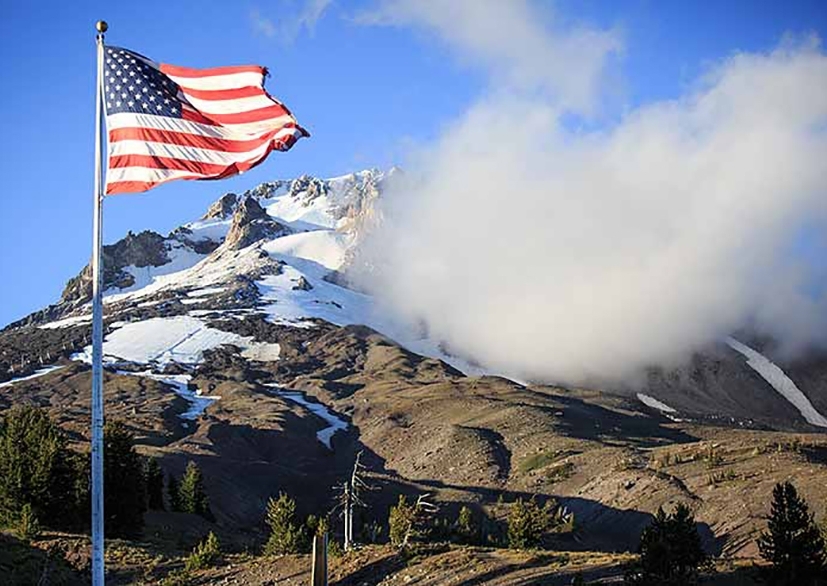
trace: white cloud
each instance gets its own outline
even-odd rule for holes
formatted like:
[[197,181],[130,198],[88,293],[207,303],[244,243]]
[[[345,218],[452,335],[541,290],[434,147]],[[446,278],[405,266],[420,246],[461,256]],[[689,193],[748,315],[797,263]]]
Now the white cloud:
[[304,31],[313,32],[317,23],[322,17],[334,0],[301,0],[297,2],[282,2],[275,12],[279,14],[278,18],[274,20],[264,15],[257,7],[250,12],[250,18],[254,31],[269,38],[274,38],[286,43],[291,43]]
[[411,26],[434,34],[462,58],[480,64],[492,72],[495,87],[501,86],[509,90],[542,90],[561,106],[587,112],[594,108],[603,70],[610,57],[619,53],[622,48],[621,36],[617,30],[599,30],[582,27],[562,29],[547,3],[544,12],[537,11],[534,5],[525,0],[380,0],[372,9],[357,16],[357,22],[376,25]]
[[[827,229],[827,59],[817,43],[787,44],[767,54],[740,54],[723,61],[682,98],[639,107],[610,128],[588,133],[573,133],[560,121],[567,108],[586,108],[595,103],[606,56],[619,46],[613,34],[599,31],[556,31],[543,27],[527,3],[452,2],[448,3],[389,0],[370,16],[373,22],[405,23],[428,27],[453,47],[489,66],[498,90],[479,100],[432,144],[424,145],[411,165],[413,178],[391,190],[383,226],[367,243],[362,260],[373,269],[357,273],[394,313],[426,325],[431,334],[458,352],[519,377],[579,383],[636,376],[646,365],[681,362],[692,350],[748,324],[779,337],[789,350],[827,339],[827,303],[804,292],[810,269],[790,256],[789,245],[804,221],[822,231]],[[502,22],[505,37],[522,39],[514,50],[487,29]],[[526,78],[542,84],[545,94],[526,92]],[[599,39],[599,50],[583,49],[587,38]]]

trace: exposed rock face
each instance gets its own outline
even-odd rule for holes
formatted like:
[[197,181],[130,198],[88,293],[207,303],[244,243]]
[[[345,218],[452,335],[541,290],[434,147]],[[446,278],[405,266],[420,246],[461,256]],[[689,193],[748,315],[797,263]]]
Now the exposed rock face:
[[169,237],[185,244],[194,250],[197,254],[210,254],[220,246],[221,242],[208,239],[195,240],[191,238],[193,231],[185,226],[181,226],[170,233]]
[[297,198],[302,194],[301,203],[307,206],[311,205],[314,200],[329,193],[329,182],[324,180],[306,175],[304,175],[291,182],[288,193],[290,197]]
[[307,279],[303,276],[301,276],[296,283],[291,289],[295,290],[309,291],[313,289],[313,287]]
[[[164,265],[170,261],[165,244],[165,239],[160,234],[150,231],[144,231],[136,235],[129,231],[126,237],[112,245],[103,246],[104,289],[114,286],[121,288],[131,286],[134,282],[134,277],[123,269],[128,266],[133,265],[137,267],[156,266]],[[92,276],[91,265],[87,265],[79,274],[68,281],[61,298],[61,302],[84,302],[91,299],[92,289]]]
[[227,193],[212,204],[206,213],[201,219],[203,220],[214,219],[227,219],[234,212],[238,197],[235,193]]
[[227,235],[223,246],[228,249],[236,250],[244,248],[262,239],[271,239],[291,233],[290,228],[278,222],[269,216],[254,197],[247,196],[240,201],[235,211],[230,229]]

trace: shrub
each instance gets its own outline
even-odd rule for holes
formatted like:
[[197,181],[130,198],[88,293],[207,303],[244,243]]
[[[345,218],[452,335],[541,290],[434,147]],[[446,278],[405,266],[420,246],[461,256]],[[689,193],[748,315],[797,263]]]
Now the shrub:
[[551,525],[551,502],[541,508],[533,498],[527,501],[519,498],[511,505],[508,520],[508,531],[507,531],[509,547],[513,549],[529,549],[539,546],[543,537]]
[[302,547],[306,540],[304,529],[297,524],[295,515],[296,505],[294,500],[284,493],[280,493],[278,500],[270,498],[267,505],[266,522],[270,528],[271,532],[264,551],[265,555],[300,553]]
[[221,556],[220,544],[218,539],[214,533],[210,531],[206,538],[193,549],[185,564],[185,571],[190,572],[214,566]]
[[768,530],[759,537],[758,545],[761,556],[771,564],[765,571],[767,582],[780,586],[805,586],[821,584],[820,579],[824,574],[825,564],[824,541],[806,503],[798,494],[793,484],[785,482],[775,485],[768,526]]
[[698,569],[707,562],[707,558],[701,546],[701,540],[696,528],[694,519],[688,507],[683,504],[678,504],[674,512],[668,515],[660,507],[652,524],[644,529],[638,550],[640,556],[639,561],[630,568],[626,575],[626,583],[643,586],[684,586],[697,583]]

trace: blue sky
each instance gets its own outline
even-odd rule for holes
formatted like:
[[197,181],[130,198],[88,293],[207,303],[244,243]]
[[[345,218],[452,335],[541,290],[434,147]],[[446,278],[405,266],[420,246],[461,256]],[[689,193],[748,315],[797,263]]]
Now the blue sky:
[[[163,2],[151,0],[140,3],[46,1],[6,3],[0,25],[0,54],[5,67],[0,104],[7,139],[2,147],[3,194],[0,198],[0,272],[5,280],[0,297],[0,324],[4,324],[57,300],[65,282],[86,263],[90,253],[93,156],[94,21],[104,17],[110,24],[107,42],[133,49],[162,62],[195,67],[255,63],[270,67],[269,91],[286,103],[313,135],[286,154],[276,153],[262,166],[242,176],[220,182],[176,182],[143,194],[112,197],[105,203],[105,241],[113,242],[130,230],[152,229],[163,233],[201,214],[221,193],[246,189],[266,180],[308,173],[328,177],[368,167],[405,166],[410,147],[433,139],[490,87],[488,75],[472,61],[458,57],[434,36],[417,28],[363,25],[354,16],[372,7],[372,2],[333,1],[311,26],[299,26],[298,18],[308,6],[299,0],[276,2]],[[827,5],[822,1],[729,0],[725,2],[562,0],[555,4],[557,26],[592,26],[618,29],[623,40],[622,54],[611,63],[613,105],[617,111],[681,95],[709,65],[737,51],[768,51],[786,35],[814,33],[827,39]],[[539,11],[551,10],[551,2],[539,2]]]

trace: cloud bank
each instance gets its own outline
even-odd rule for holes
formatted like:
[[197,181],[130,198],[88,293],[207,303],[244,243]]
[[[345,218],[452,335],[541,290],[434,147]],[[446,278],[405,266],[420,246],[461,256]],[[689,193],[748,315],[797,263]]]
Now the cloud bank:
[[364,22],[412,26],[430,31],[459,54],[490,69],[493,89],[413,158],[407,178],[390,190],[382,225],[368,240],[354,274],[396,315],[420,325],[458,354],[475,359],[489,368],[523,378],[579,384],[632,378],[649,364],[674,365],[700,347],[746,325],[778,337],[788,353],[827,341],[827,302],[808,288],[814,269],[791,248],[805,225],[812,233],[827,235],[827,57],[814,39],[783,45],[767,54],[737,54],[722,61],[680,99],[644,105],[597,131],[572,131],[566,121],[572,112],[589,113],[599,101],[607,63],[623,47],[616,32],[585,29],[558,30],[525,2],[388,0],[360,18]]

